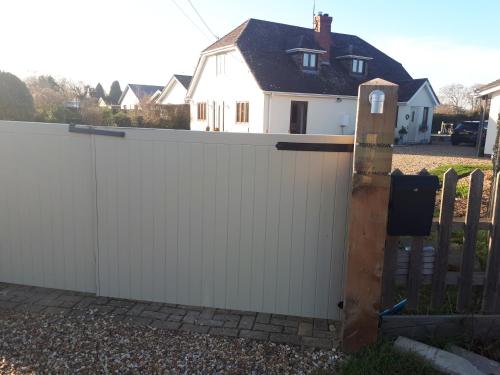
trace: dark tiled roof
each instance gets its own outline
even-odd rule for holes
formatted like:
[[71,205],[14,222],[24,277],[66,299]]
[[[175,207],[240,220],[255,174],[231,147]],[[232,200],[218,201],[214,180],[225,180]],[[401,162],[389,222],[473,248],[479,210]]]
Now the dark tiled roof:
[[221,48],[228,46],[234,45],[243,31],[247,25],[253,19],[249,19],[233,30],[228,34],[223,37],[205,49],[203,52],[216,49]]
[[406,102],[412,98],[413,96],[418,90],[427,80],[427,79],[423,78],[425,79],[414,79],[406,81],[403,81],[399,82],[398,99],[399,102]]
[[[290,57],[285,51],[291,48],[318,48],[312,29],[253,19],[250,19],[204,50],[208,51],[231,45],[237,45],[245,59],[262,90],[272,91],[357,96],[359,84],[374,78],[381,78],[396,83],[412,81],[411,77],[401,64],[357,36],[337,33],[332,33],[331,66],[322,66],[318,73],[304,72]],[[350,54],[373,58],[369,61],[367,75],[360,77],[354,77],[337,57]],[[405,98],[409,95],[411,91],[419,82],[408,84],[404,90]]]
[[130,89],[132,90],[139,100],[143,99],[145,97],[151,96],[157,92],[158,90],[162,92],[163,86],[147,85],[133,84],[129,84]]
[[178,81],[182,84],[185,89],[189,89],[188,88],[192,79],[192,76],[185,75],[181,75],[175,74],[177,75],[174,75]]

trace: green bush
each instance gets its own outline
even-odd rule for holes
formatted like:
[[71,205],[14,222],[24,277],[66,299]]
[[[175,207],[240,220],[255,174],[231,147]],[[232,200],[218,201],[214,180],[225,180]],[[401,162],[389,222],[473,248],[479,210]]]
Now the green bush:
[[131,127],[132,125],[132,121],[131,119],[126,113],[122,112],[117,112],[113,117],[115,124],[119,127]]
[[25,83],[21,81],[18,77],[10,73],[0,71],[0,119],[6,120],[23,121],[28,121],[33,120],[35,112],[33,98]]

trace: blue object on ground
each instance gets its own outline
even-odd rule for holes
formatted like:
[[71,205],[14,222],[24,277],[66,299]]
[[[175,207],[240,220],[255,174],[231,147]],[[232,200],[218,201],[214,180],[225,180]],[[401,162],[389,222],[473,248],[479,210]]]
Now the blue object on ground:
[[379,313],[379,316],[395,315],[396,314],[403,310],[406,305],[408,301],[407,299],[404,299],[392,307],[385,310]]

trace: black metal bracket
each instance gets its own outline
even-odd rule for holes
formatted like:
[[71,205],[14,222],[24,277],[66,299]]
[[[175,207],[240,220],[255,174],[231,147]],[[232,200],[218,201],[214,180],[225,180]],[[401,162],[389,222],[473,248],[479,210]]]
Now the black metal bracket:
[[83,125],[70,124],[68,130],[70,132],[84,134],[90,134],[107,136],[118,137],[124,138],[126,134],[125,131],[118,131],[102,129],[91,126]]
[[354,144],[339,144],[317,143],[309,143],[287,142],[279,142],[275,145],[278,150],[301,151],[306,151],[329,152],[348,152],[352,153],[354,149]]

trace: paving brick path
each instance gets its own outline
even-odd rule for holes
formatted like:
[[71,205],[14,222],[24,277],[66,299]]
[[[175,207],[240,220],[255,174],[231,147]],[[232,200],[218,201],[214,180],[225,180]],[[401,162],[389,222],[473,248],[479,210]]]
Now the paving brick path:
[[164,303],[137,301],[103,297],[97,297],[91,294],[36,287],[0,283],[0,309],[9,309],[48,314],[81,314],[82,310],[93,310],[97,314],[107,314],[118,320],[124,320],[134,325],[148,325],[161,329],[189,331],[199,333],[262,340],[268,340],[273,342],[328,349],[338,346],[338,337],[336,333],[339,327],[339,322],[330,320],[306,318],[272,314],[168,304]]

